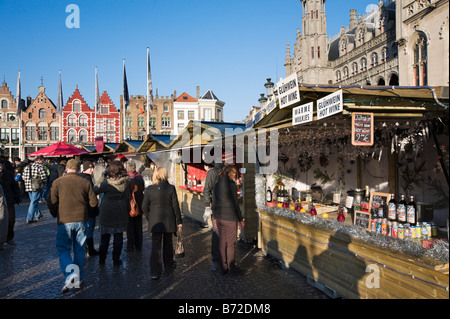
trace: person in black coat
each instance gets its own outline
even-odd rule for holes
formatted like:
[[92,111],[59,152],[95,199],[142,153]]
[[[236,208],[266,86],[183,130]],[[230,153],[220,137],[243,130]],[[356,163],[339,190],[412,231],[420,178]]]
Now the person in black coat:
[[218,230],[219,236],[220,267],[223,274],[229,273],[237,273],[240,271],[236,268],[235,261],[235,246],[237,239],[237,230],[244,228],[244,219],[240,210],[237,193],[237,187],[234,181],[238,173],[237,168],[231,165],[226,165],[219,173],[219,180],[215,185],[213,191],[212,209],[214,228]]
[[[173,259],[174,253],[172,237],[177,231],[177,227],[182,227],[182,218],[175,187],[167,182],[168,177],[166,168],[159,167],[153,175],[153,184],[145,189],[142,205],[143,213],[148,221],[148,229],[152,238],[152,249],[150,259],[151,279],[158,279],[162,273],[162,265],[164,262],[164,267],[167,272],[174,268],[175,263]],[[162,249],[162,259],[161,256],[161,247]]]
[[3,188],[3,190],[8,208],[8,229],[6,241],[9,245],[15,245],[14,239],[15,215],[15,205],[20,203],[20,190],[14,178],[13,174],[14,174],[13,170],[5,168],[1,162],[0,164],[0,184]]

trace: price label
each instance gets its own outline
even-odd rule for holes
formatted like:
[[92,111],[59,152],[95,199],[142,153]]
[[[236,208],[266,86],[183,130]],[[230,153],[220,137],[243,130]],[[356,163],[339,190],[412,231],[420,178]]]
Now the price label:
[[352,115],[352,145],[359,146],[369,146],[373,145],[373,136],[374,126],[373,113],[361,113],[353,112]]

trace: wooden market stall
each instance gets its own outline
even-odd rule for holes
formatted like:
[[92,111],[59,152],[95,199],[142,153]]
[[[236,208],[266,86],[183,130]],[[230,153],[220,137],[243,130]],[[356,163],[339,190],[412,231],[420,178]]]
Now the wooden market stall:
[[[168,146],[168,150],[172,155],[169,160],[174,164],[175,175],[172,180],[177,188],[180,205],[183,215],[204,224],[203,216],[205,209],[205,204],[203,198],[203,188],[207,173],[204,164],[204,156],[205,152],[220,159],[224,162],[236,165],[240,171],[240,177],[237,182],[240,198],[240,208],[247,221],[246,225],[240,233],[240,238],[246,242],[253,242],[257,236],[257,220],[256,207],[254,201],[255,196],[254,189],[254,163],[236,163],[233,156],[234,152],[234,144],[228,150],[225,146],[225,139],[243,132],[245,128],[245,124],[239,123],[213,122],[203,121],[191,121],[186,127]],[[211,226],[211,219],[206,222]]]
[[[259,217],[258,246],[268,254],[280,259],[284,264],[306,274],[310,281],[334,296],[349,298],[449,298],[448,241],[448,230],[444,222],[448,220],[448,97],[441,96],[442,88],[416,87],[380,87],[299,85],[300,101],[280,109],[277,101],[277,107],[262,108],[256,121],[246,125],[255,129],[277,130],[278,134],[278,169],[272,174],[256,174],[256,200]],[[387,206],[392,193],[398,200],[401,194],[415,195],[417,207],[416,224],[436,222],[441,227],[432,238],[419,238],[414,228],[416,238],[399,239],[392,231],[395,219],[387,227]],[[269,187],[279,195],[278,202],[266,201],[265,195]],[[367,211],[363,206],[365,185],[370,189]],[[312,205],[317,209],[317,216],[310,216],[308,212]],[[340,223],[335,219],[339,211],[346,219]],[[378,221],[387,231],[378,233]],[[301,205],[306,208],[306,214],[296,210]],[[280,198],[289,203],[283,208]],[[432,206],[430,215],[424,212]],[[355,195],[362,191],[362,199]]]

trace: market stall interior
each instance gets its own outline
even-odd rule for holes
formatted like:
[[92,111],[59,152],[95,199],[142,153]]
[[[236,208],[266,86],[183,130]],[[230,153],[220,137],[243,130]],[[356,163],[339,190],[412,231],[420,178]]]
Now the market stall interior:
[[[300,102],[281,108],[261,109],[261,115],[250,125],[254,129],[278,130],[278,170],[272,174],[256,174],[256,200],[259,216],[258,246],[265,252],[280,259],[283,263],[304,273],[315,282],[320,282],[338,294],[350,298],[448,298],[448,97],[438,100],[441,92],[440,88],[417,87],[379,87],[299,85]],[[382,268],[380,282],[386,289],[371,290],[365,282],[370,274],[366,269],[372,264]],[[407,288],[401,289],[390,284],[394,281]]]

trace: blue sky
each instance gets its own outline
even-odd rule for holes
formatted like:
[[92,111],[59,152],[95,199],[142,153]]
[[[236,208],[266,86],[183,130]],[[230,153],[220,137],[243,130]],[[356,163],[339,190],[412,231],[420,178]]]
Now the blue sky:
[[[123,59],[125,59],[129,93],[133,95],[146,95],[146,51],[150,48],[151,67],[154,94],[157,88],[160,96],[170,96],[175,90],[178,96],[185,92],[195,97],[196,87],[200,85],[200,95],[210,89],[225,103],[224,120],[229,122],[242,120],[247,116],[252,105],[258,105],[260,94],[265,92],[264,85],[268,77],[275,83],[286,74],[283,67],[287,40],[292,47],[295,42],[297,28],[301,28],[302,9],[300,0],[269,1],[265,0],[109,0],[0,0],[0,31],[1,37],[0,60],[0,72],[1,82],[5,79],[11,91],[16,95],[17,70],[21,70],[22,97],[30,96],[35,99],[42,78],[48,96],[56,104],[58,85],[58,73],[61,69],[64,103],[71,96],[77,85],[88,104],[92,109],[95,95],[95,66],[97,66],[100,92],[106,91],[118,108],[123,90]],[[351,9],[357,9],[357,14],[364,14],[368,5],[377,4],[378,0],[327,0],[326,4],[327,32],[329,36],[337,35],[341,26],[347,26]],[[66,20],[72,12],[65,12],[69,4],[75,4],[79,7],[80,28],[66,28]]]

